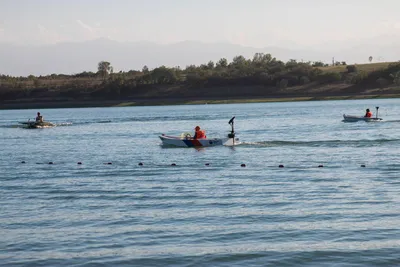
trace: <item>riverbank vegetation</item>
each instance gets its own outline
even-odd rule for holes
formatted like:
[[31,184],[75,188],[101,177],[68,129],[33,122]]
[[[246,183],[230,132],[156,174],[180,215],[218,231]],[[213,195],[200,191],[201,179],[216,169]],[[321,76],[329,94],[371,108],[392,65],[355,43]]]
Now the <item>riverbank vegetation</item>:
[[13,77],[6,75],[0,75],[0,102],[57,101],[98,101],[140,99],[214,99],[283,97],[303,97],[366,94],[396,94],[400,85],[400,62],[353,65],[348,65],[344,62],[337,62],[332,67],[320,62],[299,62],[295,60],[283,62],[273,57],[269,54],[257,53],[250,59],[238,55],[230,61],[224,58],[216,62],[210,61],[200,65],[191,65],[184,68],[160,66],[151,70],[145,66],[140,70],[114,72],[111,62],[103,61],[98,63],[97,72],[87,71],[71,75],[59,74],[54,74],[43,76]]

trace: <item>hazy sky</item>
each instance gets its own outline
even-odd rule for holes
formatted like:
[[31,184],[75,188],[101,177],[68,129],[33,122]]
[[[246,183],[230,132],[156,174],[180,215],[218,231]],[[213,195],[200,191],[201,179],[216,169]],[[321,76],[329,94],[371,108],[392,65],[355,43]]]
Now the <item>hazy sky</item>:
[[207,42],[228,42],[256,47],[294,43],[300,46],[305,46],[321,44],[331,41],[354,40],[368,38],[384,34],[389,35],[400,35],[400,0],[337,0],[333,1],[323,0],[0,0],[0,42],[31,44],[53,43],[67,41],[81,41],[104,37],[119,41],[150,41],[160,43],[169,43],[187,40],[197,40]]

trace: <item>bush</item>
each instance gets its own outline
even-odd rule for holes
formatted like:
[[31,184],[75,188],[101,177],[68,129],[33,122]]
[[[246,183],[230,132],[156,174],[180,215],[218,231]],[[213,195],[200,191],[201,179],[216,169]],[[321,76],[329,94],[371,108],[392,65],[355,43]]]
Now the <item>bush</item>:
[[377,79],[376,82],[380,88],[383,88],[389,85],[391,83],[386,79],[381,77]]
[[204,86],[205,80],[204,78],[197,74],[193,74],[191,73],[186,75],[186,83],[191,86],[196,87],[200,87]]
[[319,81],[321,83],[331,83],[340,81],[342,77],[340,73],[334,72],[327,72],[322,74],[317,77],[317,81]]
[[357,66],[355,65],[348,65],[347,67],[346,65],[347,72],[350,73],[357,72],[358,70]]
[[393,83],[397,85],[400,85],[400,71],[397,71],[397,72],[390,75],[391,78],[393,78]]
[[286,79],[281,79],[281,80],[277,82],[276,87],[279,89],[286,89],[288,85],[288,80]]
[[300,77],[300,84],[303,85],[308,84],[310,82],[310,78],[307,76],[304,76]]
[[355,84],[361,84],[363,82],[367,81],[366,79],[368,76],[368,74],[363,71],[360,72],[352,73],[346,76],[346,83]]
[[312,67],[324,67],[325,65],[323,62],[319,61],[315,62],[312,64]]

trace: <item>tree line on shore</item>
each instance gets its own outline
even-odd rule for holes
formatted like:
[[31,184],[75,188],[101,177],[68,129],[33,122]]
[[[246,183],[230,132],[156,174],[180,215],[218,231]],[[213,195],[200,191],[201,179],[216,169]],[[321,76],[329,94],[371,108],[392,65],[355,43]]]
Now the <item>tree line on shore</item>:
[[164,87],[183,88],[187,90],[197,90],[201,95],[201,91],[224,87],[231,87],[233,91],[238,86],[258,86],[265,87],[265,93],[278,93],[283,90],[288,90],[292,87],[312,84],[317,86],[332,83],[344,83],[356,86],[382,88],[394,85],[400,85],[400,63],[391,63],[385,68],[369,72],[359,69],[357,65],[348,65],[344,62],[338,62],[334,65],[346,65],[343,71],[330,71],[323,62],[300,62],[293,60],[286,62],[280,61],[268,54],[256,53],[251,60],[241,56],[235,56],[230,63],[227,59],[222,58],[216,62],[211,61],[200,65],[190,65],[185,68],[160,66],[151,70],[146,66],[140,70],[135,70],[115,72],[110,62],[102,61],[98,63],[97,72],[87,71],[73,75],[55,74],[40,76],[14,77],[6,75],[0,75],[0,99],[7,100],[35,97],[64,97],[77,98],[88,97],[107,98],[111,97],[116,98],[133,96],[143,94],[150,88]]

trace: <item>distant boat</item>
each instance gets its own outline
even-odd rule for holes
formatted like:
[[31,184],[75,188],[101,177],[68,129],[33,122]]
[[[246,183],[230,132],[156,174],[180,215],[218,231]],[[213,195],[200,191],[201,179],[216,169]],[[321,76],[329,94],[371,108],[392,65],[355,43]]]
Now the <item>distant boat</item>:
[[368,122],[377,121],[381,121],[382,119],[383,118],[378,118],[378,113],[379,107],[376,107],[376,117],[371,117],[359,116],[349,115],[343,114],[343,116],[344,120],[342,121],[348,122],[352,122],[363,121]]
[[37,128],[48,128],[53,127],[56,125],[50,122],[40,122],[32,121],[28,121],[26,122],[20,122],[20,124],[26,125],[26,128],[34,129]]
[[351,122],[366,121],[364,122],[378,121],[382,120],[382,118],[378,118],[366,117],[361,116],[347,115],[343,114],[344,121],[347,122]]

